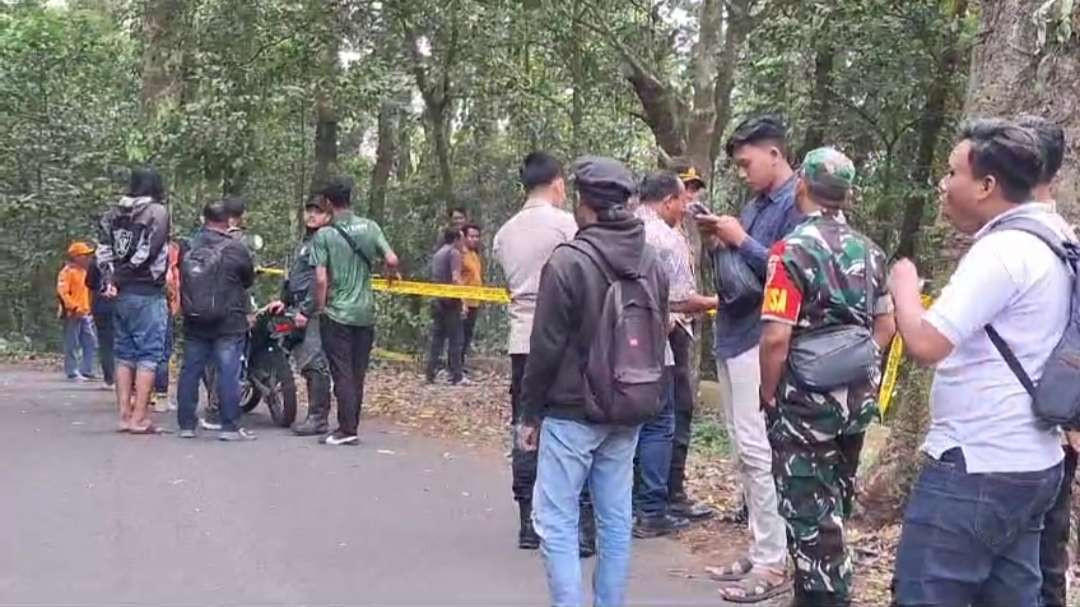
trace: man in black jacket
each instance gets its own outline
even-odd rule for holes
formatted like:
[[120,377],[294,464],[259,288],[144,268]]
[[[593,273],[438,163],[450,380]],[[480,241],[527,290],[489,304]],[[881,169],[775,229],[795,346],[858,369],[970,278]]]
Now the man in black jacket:
[[[632,464],[640,426],[589,423],[586,418],[586,398],[589,388],[583,371],[592,339],[598,325],[609,283],[604,271],[583,252],[569,245],[555,249],[542,273],[523,386],[523,414],[519,437],[522,449],[539,450],[537,475],[533,496],[533,518],[542,543],[552,604],[580,605],[583,600],[578,540],[579,495],[588,481],[598,524],[599,556],[594,581],[596,605],[623,605],[630,557]],[[642,264],[647,249],[643,225],[623,207],[635,186],[632,174],[620,163],[609,158],[585,157],[574,163],[573,171],[580,200],[576,217],[581,228],[573,242],[598,252],[613,275],[623,277],[637,274],[645,266],[644,276],[666,319],[669,283],[658,263]],[[663,349],[656,352],[656,369],[663,366]]]
[[115,370],[117,407],[120,414],[119,431],[140,434],[156,434],[161,430],[151,422],[147,411],[158,363],[164,357],[166,325],[168,317],[164,291],[168,259],[169,215],[164,205],[165,191],[162,177],[154,168],[142,167],[132,170],[128,191],[103,217],[100,224],[101,234],[96,259],[101,274],[102,296],[113,300]]
[[[229,227],[227,209],[223,201],[207,203],[203,210],[204,228],[195,237],[185,255],[191,255],[200,248],[220,247],[221,264],[220,273],[224,281],[213,295],[224,297],[225,315],[212,323],[201,322],[184,309],[184,358],[178,383],[178,419],[181,438],[194,438],[197,420],[198,388],[201,375],[208,364],[213,364],[216,371],[218,399],[222,426],[219,438],[225,441],[254,440],[255,435],[240,426],[240,367],[246,341],[248,296],[247,291],[254,283],[254,267],[248,248],[228,234]],[[182,275],[181,282],[182,293],[192,285],[188,275]],[[186,265],[181,259],[182,274]],[[187,306],[187,296],[181,296]]]
[[295,323],[304,330],[303,340],[291,350],[291,356],[301,374],[306,379],[309,405],[306,419],[292,428],[297,436],[311,436],[327,434],[328,428],[328,417],[331,406],[331,380],[328,362],[322,346],[318,317],[314,315],[314,295],[315,267],[311,260],[312,240],[320,228],[329,225],[333,217],[332,208],[319,196],[312,196],[307,202],[304,209],[305,234],[297,249],[287,277],[282,286],[281,298],[268,306],[268,311],[277,315],[289,309],[295,311]]

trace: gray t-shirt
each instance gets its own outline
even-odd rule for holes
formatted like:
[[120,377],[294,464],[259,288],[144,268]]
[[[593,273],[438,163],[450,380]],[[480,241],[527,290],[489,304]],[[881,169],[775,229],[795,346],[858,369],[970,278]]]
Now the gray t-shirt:
[[[444,244],[434,255],[431,262],[431,279],[433,282],[446,284],[454,284],[454,275],[460,275],[463,256],[461,252],[452,245]],[[439,299],[440,302],[447,303],[461,300],[449,299]]]

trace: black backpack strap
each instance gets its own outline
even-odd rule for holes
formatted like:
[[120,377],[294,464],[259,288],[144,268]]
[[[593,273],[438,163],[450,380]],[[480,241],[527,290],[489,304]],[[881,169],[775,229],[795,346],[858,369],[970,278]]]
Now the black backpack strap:
[[1012,350],[992,325],[987,324],[984,329],[988,337],[999,353],[1003,358],[1010,369],[1031,397],[1035,399],[1036,386],[1024,369],[1022,365]]
[[[610,285],[616,282],[616,278],[610,266],[595,247],[596,246],[586,241],[572,240],[559,246],[566,246],[579,252],[587,257],[600,271]],[[589,246],[581,246],[585,244]]]
[[[1070,272],[1075,274],[1077,252],[1075,246],[1065,240],[1051,228],[1042,222],[1032,218],[1023,216],[1006,217],[1006,219],[991,227],[990,232],[1009,230],[1015,230],[1022,231],[1037,237],[1060,259],[1065,263]],[[1036,386],[1012,350],[993,326],[988,323],[984,328],[988,337],[1013,373],[1031,397],[1035,398]]]
[[338,224],[331,224],[331,227],[336,230],[347,243],[357,256],[361,258],[368,267],[369,271],[374,267],[371,261],[358,245],[354,239]]

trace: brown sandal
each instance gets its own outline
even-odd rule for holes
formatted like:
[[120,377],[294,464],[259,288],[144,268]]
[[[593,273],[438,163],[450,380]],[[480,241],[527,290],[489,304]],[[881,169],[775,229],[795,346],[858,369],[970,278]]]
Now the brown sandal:
[[141,435],[158,435],[171,433],[170,431],[155,425],[152,423],[143,428],[131,428],[127,431],[132,434]]

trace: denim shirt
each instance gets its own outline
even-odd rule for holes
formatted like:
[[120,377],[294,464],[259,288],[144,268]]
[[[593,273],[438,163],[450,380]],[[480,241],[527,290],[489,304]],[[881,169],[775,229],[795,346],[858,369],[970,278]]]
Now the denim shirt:
[[[744,206],[740,216],[740,222],[748,236],[737,250],[739,254],[764,282],[769,251],[773,244],[787,235],[800,223],[803,217],[795,205],[795,188],[798,175],[794,175],[770,192],[760,194]],[[760,340],[762,324],[760,310],[753,309],[741,315],[729,314],[722,306],[717,312],[714,323],[714,356],[718,361],[736,357],[756,346]]]

